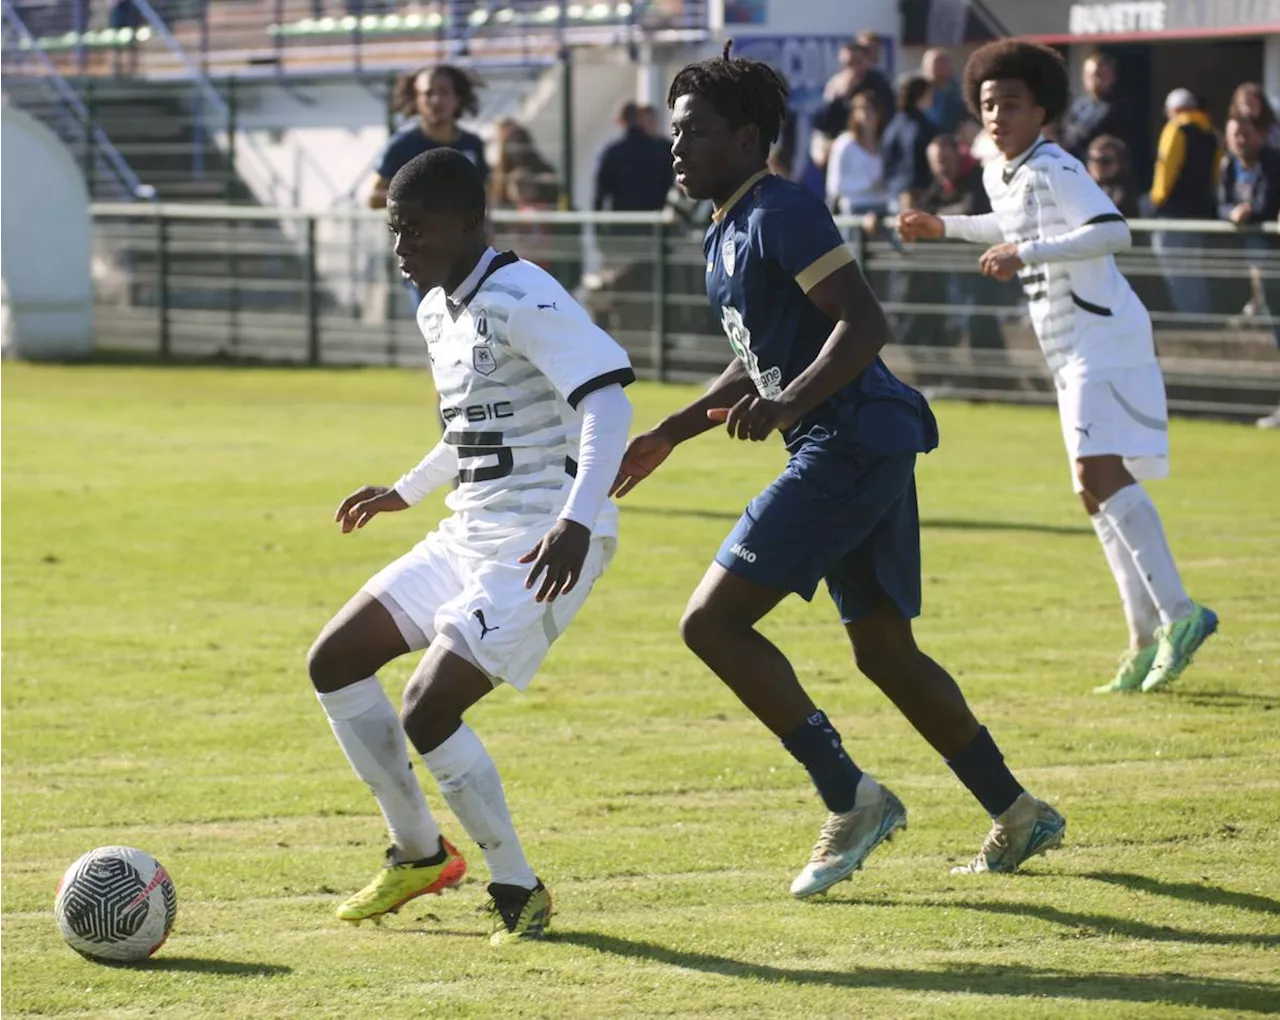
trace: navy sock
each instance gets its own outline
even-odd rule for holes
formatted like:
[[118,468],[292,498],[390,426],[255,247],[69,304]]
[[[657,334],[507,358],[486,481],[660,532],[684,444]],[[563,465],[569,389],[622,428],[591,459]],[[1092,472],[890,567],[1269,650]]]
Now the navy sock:
[[960,780],[982,805],[992,818],[1004,813],[1024,790],[1004,763],[1003,756],[986,728],[982,726],[971,742],[946,762]]
[[806,769],[829,811],[842,813],[853,810],[856,790],[862,772],[843,750],[840,737],[823,712],[817,711],[793,731],[782,738],[783,745]]

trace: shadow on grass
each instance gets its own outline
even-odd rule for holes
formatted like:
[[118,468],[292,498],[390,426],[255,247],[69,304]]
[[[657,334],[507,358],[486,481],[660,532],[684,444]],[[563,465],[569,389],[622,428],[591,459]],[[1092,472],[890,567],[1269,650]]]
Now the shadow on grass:
[[1168,882],[1153,878],[1129,873],[1094,872],[1085,874],[1081,877],[1134,890],[1208,905],[1237,908],[1272,915],[1280,915],[1280,901],[1262,895],[1238,892],[1207,884],[1198,883]]
[[798,985],[825,985],[843,988],[881,988],[907,992],[1072,999],[1093,1001],[1156,1002],[1221,1009],[1245,1009],[1270,1014],[1280,1012],[1280,984],[1207,978],[1176,973],[1154,974],[1085,973],[1012,965],[959,964],[929,970],[881,967],[862,967],[846,970],[791,969],[594,933],[561,931],[547,934],[545,942],[579,946],[599,952],[728,977]]
[[1244,709],[1255,710],[1261,706],[1265,710],[1270,710],[1280,703],[1280,699],[1273,695],[1252,694],[1235,691],[1197,691],[1182,693],[1174,686],[1173,693],[1180,695],[1183,702],[1198,707],[1222,709]]
[[292,973],[293,969],[286,965],[178,956],[158,956],[136,964],[111,964],[124,968],[148,971],[197,973],[210,976],[265,977],[278,976]]
[[[1094,536],[1092,529],[1075,526],[1054,525],[1032,522],[936,518],[926,518],[920,522],[923,529],[946,530],[1041,533],[1069,536]],[[689,508],[638,506],[623,502],[622,507],[625,513],[641,515],[718,520],[729,522],[738,521],[741,512]]]
[[1280,935],[1245,933],[1221,933],[1182,929],[1100,914],[1065,911],[1039,904],[962,901],[948,901],[922,905],[965,909],[986,913],[1035,918],[1074,929],[1084,937],[1108,935],[1158,942],[1172,942],[1211,945],[1255,945],[1261,947],[1280,947]]

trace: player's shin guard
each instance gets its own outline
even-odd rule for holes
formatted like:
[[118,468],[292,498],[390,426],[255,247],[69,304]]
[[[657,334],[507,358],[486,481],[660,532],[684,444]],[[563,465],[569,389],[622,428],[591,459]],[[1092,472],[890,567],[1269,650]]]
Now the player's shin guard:
[[440,831],[430,812],[408,757],[405,736],[400,718],[375,677],[369,677],[336,691],[317,694],[336,738],[356,774],[372,791],[384,816],[398,860],[407,861],[430,857],[440,851]]
[[526,859],[508,810],[500,778],[494,762],[475,733],[464,722],[455,732],[437,747],[422,754],[425,764],[439,784],[445,799],[468,834],[483,852],[494,883],[533,889],[538,881]]

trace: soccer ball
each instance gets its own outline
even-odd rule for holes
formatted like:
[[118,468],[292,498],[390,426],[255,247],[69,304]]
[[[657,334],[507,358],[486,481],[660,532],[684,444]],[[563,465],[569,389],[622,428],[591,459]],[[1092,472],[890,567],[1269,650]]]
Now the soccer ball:
[[163,866],[146,852],[126,846],[106,846],[85,853],[68,868],[58,885],[54,912],[63,937],[72,948],[86,958],[117,962],[136,962],[150,957],[165,943],[176,917],[176,888]]

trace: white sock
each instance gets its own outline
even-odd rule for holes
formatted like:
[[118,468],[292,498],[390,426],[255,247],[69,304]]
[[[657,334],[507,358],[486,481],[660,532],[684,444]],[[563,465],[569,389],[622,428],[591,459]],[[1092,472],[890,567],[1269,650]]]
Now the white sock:
[[334,692],[316,693],[339,743],[358,777],[366,783],[374,795],[384,816],[395,850],[395,858],[402,862],[434,856],[440,849],[440,829],[431,814],[408,757],[405,734],[400,718],[375,677],[369,677]]
[[1130,553],[1152,601],[1158,609],[1162,623],[1167,624],[1192,614],[1193,606],[1184,588],[1165,537],[1159,515],[1149,497],[1139,484],[1134,484],[1121,489],[1100,506],[1100,510]]
[[1146,647],[1154,641],[1155,630],[1161,625],[1160,615],[1130,552],[1103,513],[1099,512],[1089,517],[1101,543],[1107,562],[1116,581],[1130,633],[1131,644],[1135,647]]
[[425,764],[438,783],[448,804],[472,840],[478,844],[484,854],[493,882],[514,885],[529,889],[536,887],[537,879],[525,857],[507,807],[500,778],[494,762],[475,733],[465,723],[439,746],[423,755]]

